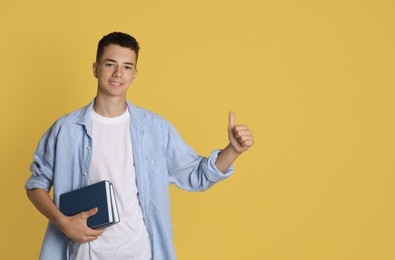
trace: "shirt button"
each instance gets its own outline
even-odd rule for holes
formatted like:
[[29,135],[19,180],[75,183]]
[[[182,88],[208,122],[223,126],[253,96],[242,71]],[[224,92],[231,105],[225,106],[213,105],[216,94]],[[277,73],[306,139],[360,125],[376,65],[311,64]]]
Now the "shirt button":
[[87,150],[90,150],[91,148],[91,146],[89,146],[88,145]]
[[156,163],[155,162],[154,160],[151,160],[151,163],[152,165]]
[[139,132],[141,136],[144,135],[144,131],[140,130],[142,131]]
[[83,176],[86,176],[88,174],[85,172],[83,172]]

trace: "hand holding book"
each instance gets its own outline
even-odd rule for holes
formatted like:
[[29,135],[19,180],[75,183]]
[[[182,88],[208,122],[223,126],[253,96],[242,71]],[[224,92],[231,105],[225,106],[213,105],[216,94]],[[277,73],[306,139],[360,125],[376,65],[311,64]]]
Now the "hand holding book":
[[60,195],[60,210],[67,218],[58,225],[62,230],[65,225],[65,235],[77,242],[83,242],[92,240],[97,238],[102,232],[98,233],[96,229],[102,229],[119,222],[120,221],[115,196],[113,185],[108,181],[103,181],[69,192]]
[[74,241],[81,243],[90,241],[95,240],[106,230],[102,229],[97,229],[99,230],[92,229],[87,226],[87,219],[92,216],[93,216],[98,212],[98,208],[94,208],[87,211],[85,211],[73,216],[64,216],[64,218],[61,218],[57,225],[62,232],[69,238]]

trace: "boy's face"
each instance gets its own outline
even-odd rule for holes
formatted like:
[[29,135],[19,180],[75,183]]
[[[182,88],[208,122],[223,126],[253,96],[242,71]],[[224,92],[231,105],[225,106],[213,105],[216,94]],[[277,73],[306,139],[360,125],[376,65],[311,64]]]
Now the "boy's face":
[[112,97],[119,96],[126,97],[127,90],[134,80],[137,74],[136,63],[136,54],[133,50],[113,44],[110,44],[104,48],[104,52],[99,61],[95,62],[93,65],[93,71],[95,76],[98,80],[98,91],[97,95]]

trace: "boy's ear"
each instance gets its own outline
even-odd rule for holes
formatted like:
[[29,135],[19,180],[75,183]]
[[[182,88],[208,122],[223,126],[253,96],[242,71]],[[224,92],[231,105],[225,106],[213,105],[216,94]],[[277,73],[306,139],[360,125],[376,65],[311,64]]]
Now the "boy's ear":
[[98,78],[97,68],[97,64],[95,61],[92,66],[94,76],[96,77],[94,78]]

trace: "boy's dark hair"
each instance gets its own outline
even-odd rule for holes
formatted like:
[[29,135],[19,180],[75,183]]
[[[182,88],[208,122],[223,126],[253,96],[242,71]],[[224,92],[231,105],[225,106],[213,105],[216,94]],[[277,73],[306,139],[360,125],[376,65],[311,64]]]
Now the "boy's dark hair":
[[138,58],[139,48],[140,50],[139,44],[135,38],[128,34],[120,32],[113,32],[107,35],[106,35],[99,41],[98,46],[96,57],[96,61],[98,62],[103,54],[104,50],[105,47],[111,44],[113,44],[128,48],[134,51],[136,55],[136,63]]

